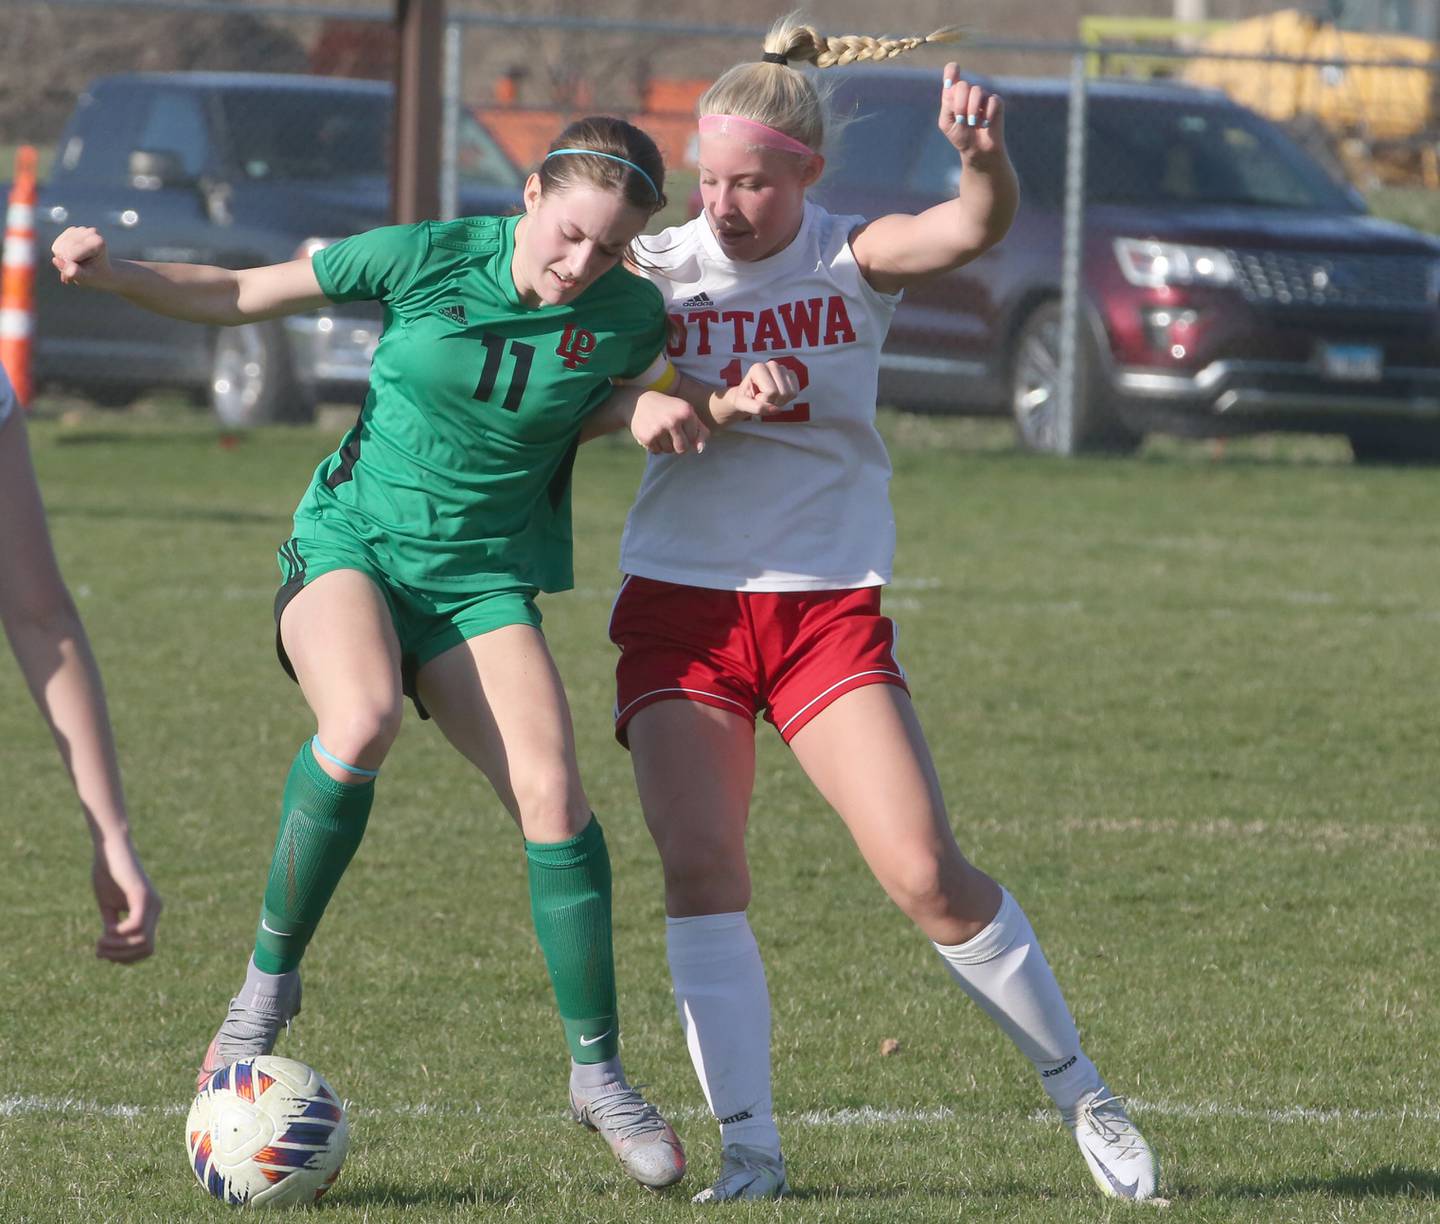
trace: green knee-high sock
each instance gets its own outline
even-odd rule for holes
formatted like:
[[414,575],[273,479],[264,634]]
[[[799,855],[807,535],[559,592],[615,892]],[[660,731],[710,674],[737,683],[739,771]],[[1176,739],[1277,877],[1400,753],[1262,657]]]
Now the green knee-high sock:
[[271,863],[254,953],[255,966],[264,972],[277,974],[296,969],[336,887],[363,837],[374,795],[374,779],[359,783],[344,783],[331,778],[319,765],[308,740],[301,748],[291,768],[284,789],[281,821]]
[[550,976],[572,1058],[579,1063],[598,1063],[618,1054],[618,1017],[612,947],[610,862],[600,824],[594,817],[579,836],[560,843],[525,842],[533,921]]

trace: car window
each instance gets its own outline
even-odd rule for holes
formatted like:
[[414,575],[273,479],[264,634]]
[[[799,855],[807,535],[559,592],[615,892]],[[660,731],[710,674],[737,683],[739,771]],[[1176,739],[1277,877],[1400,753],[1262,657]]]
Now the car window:
[[[1137,104],[1132,97],[1092,95],[1088,113],[1087,200],[1097,203],[1154,204],[1226,204],[1354,212],[1356,206],[1326,172],[1268,120],[1221,102]],[[936,109],[929,97],[905,99],[870,92],[864,80],[851,80],[835,95],[840,114],[853,116],[837,138],[827,164],[824,186],[872,192],[900,191],[934,199],[952,195],[959,185],[960,169],[956,153],[936,125]],[[1067,98],[1016,91],[1007,95],[1007,144],[1028,205],[1059,209],[1065,186]]]
[[888,103],[883,106],[870,105],[868,99],[852,100],[849,105],[838,103],[842,126],[838,136],[832,139],[826,161],[825,181],[827,185],[870,187],[880,184],[895,186],[906,184],[915,171],[923,142],[920,138],[921,109],[915,105]]
[[519,188],[524,178],[487,129],[474,116],[463,112],[458,125],[457,154],[457,173],[460,180],[468,185]]
[[87,181],[118,181],[128,178],[129,153],[135,148],[139,117],[132,92],[122,88],[102,86],[80,97],[69,135],[60,149],[55,168],[56,177]]
[[328,95],[317,90],[260,89],[223,92],[219,98],[233,142],[231,158],[243,176],[257,180],[334,179],[361,176],[384,176],[387,166],[386,152],[390,125],[390,103],[386,95],[355,93]]
[[207,171],[209,141],[203,109],[194,94],[174,90],[156,91],[148,100],[136,144],[139,149],[172,153],[178,157],[186,174],[196,179]]
[[1087,198],[1100,203],[1220,204],[1352,211],[1352,207],[1323,173],[1269,123],[1230,107],[1171,105],[1146,107],[1138,118],[1134,105],[1091,107]]

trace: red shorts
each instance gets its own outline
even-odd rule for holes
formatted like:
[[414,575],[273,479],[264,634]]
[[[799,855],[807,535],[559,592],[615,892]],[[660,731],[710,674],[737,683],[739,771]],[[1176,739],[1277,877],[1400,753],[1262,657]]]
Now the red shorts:
[[787,742],[839,696],[867,684],[886,683],[909,689],[894,654],[895,624],[880,613],[881,588],[790,592],[737,592],[691,587],[631,576],[624,581],[612,614],[609,637],[622,650],[617,666],[616,736],[625,745],[627,722],[641,709],[664,700],[683,699],[739,713],[752,719],[761,711]]

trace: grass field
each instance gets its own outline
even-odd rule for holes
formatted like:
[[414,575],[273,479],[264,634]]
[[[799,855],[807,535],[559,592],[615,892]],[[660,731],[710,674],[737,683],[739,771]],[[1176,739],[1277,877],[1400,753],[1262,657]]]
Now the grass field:
[[[1341,443],[1157,444],[1135,461],[1047,462],[1017,455],[996,423],[890,417],[902,575],[887,600],[964,847],[1026,905],[1076,1012],[1089,1050],[1159,1153],[1168,1219],[1207,1221],[1414,1221],[1440,1219],[1440,1044],[1435,696],[1440,675],[1440,484],[1432,472],[1350,466]],[[273,551],[311,466],[335,443],[336,430],[260,431],[227,445],[199,420],[80,415],[31,428],[58,549],[105,668],[140,846],[167,902],[159,956],[128,971],[96,962],[85,838],[54,751],[9,659],[0,656],[0,822],[7,935],[0,973],[0,1221],[222,1220],[186,1168],[181,1130],[195,1064],[244,968],[287,763],[309,725],[303,703],[272,660]],[[317,1065],[351,1103],[352,1154],[322,1216],[329,1221],[680,1221],[700,1216],[683,1195],[651,1196],[627,1182],[598,1141],[564,1119],[565,1048],[529,924],[521,849],[498,804],[431,727],[410,719],[386,768],[370,832],[306,962],[307,1009],[279,1051]],[[1025,1063],[950,984],[930,949],[889,906],[783,749],[763,735],[753,833],[754,922],[775,992],[776,1094],[796,1195],[731,1211],[734,1219],[795,1221],[1086,1221],[1143,1215],[1100,1199]],[[640,467],[635,448],[610,440],[587,448],[577,469],[577,591],[545,600],[548,632],[573,699],[583,770],[613,849],[626,1064],[677,1122],[691,1154],[690,1193],[716,1168],[717,1144],[683,1048],[668,991],[658,868],[608,725],[612,652],[605,638],[618,531]]]

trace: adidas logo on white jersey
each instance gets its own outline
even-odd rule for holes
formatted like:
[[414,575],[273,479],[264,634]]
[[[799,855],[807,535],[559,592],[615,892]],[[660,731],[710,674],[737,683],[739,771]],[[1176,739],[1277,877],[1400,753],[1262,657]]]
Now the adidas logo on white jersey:
[[708,294],[702,291],[702,292],[692,297],[678,303],[678,307],[682,309],[705,307],[710,307],[714,305]]

